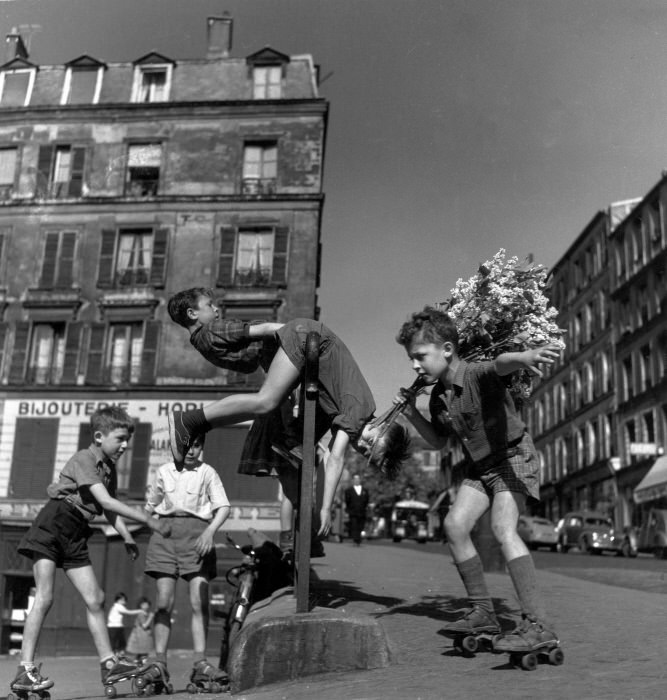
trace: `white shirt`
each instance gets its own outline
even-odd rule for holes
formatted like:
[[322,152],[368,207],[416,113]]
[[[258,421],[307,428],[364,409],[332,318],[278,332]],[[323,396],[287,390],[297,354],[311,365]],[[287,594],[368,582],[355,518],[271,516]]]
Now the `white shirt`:
[[213,467],[203,462],[192,468],[183,467],[180,472],[172,461],[158,468],[154,482],[150,487],[145,508],[149,512],[161,515],[170,515],[181,513],[193,515],[207,521],[212,520],[214,511],[230,504],[220,477]]
[[362,490],[362,486],[360,485],[354,485],[353,487],[357,495],[361,495]]

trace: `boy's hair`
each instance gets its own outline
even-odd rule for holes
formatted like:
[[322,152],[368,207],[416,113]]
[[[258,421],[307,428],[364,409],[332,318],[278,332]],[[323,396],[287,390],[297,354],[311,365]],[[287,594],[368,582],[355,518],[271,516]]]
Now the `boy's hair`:
[[125,410],[117,406],[108,406],[97,410],[92,414],[90,419],[92,435],[100,431],[104,436],[116,429],[127,429],[131,436],[135,428],[134,420],[127,414]]
[[168,301],[167,309],[172,321],[188,329],[195,322],[187,316],[188,309],[195,308],[200,297],[205,296],[214,299],[214,292],[209,288],[199,287],[195,287],[175,293]]
[[119,592],[115,597],[114,601],[117,602],[120,600],[125,599],[127,599],[127,597],[125,593],[123,592]]
[[393,422],[380,434],[373,445],[369,458],[369,464],[378,469],[390,480],[395,479],[400,472],[403,463],[409,456],[410,437],[408,431],[403,425]]
[[416,338],[424,342],[439,344],[451,342],[457,351],[459,339],[455,323],[447,313],[426,305],[422,311],[412,313],[408,321],[403,324],[396,338],[397,342],[407,348]]

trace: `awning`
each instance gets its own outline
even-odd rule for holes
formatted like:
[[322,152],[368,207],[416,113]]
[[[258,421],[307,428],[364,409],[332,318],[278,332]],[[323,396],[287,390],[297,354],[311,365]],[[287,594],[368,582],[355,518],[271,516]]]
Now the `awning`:
[[643,479],[634,490],[633,495],[635,502],[639,504],[665,496],[667,496],[667,456],[661,456],[655,462]]

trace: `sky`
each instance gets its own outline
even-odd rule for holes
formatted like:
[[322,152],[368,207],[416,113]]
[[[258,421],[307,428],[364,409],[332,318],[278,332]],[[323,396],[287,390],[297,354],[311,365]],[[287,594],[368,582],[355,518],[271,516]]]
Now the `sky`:
[[560,259],[596,213],[616,201],[642,196],[660,179],[667,164],[667,2],[657,0],[0,0],[0,28],[5,35],[16,25],[38,25],[31,37],[30,57],[35,63],[59,64],[86,53],[105,61],[131,61],[154,49],[175,59],[205,57],[207,16],[229,11],[234,20],[232,57],[243,57],[267,45],[289,55],[310,54],[321,69],[320,95],[331,103],[324,170],[323,258],[319,302],[322,320],[348,344],[373,390],[379,413],[388,408],[399,387],[409,385],[415,377],[404,350],[395,341],[396,333],[411,312],[448,297],[458,278],[466,279],[501,248],[521,259],[529,254],[548,269]]

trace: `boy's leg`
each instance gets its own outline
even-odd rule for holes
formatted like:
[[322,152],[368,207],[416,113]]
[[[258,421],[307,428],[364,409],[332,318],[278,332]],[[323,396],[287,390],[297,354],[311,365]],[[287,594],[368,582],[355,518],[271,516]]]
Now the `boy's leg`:
[[169,428],[171,448],[176,461],[183,461],[189,445],[195,435],[214,428],[249,420],[258,416],[267,414],[277,408],[294,387],[298,384],[300,373],[281,347],[277,352],[270,366],[263,385],[257,393],[233,394],[206,406],[202,409],[184,412],[174,412],[169,414]]
[[173,609],[175,594],[176,579],[168,575],[164,575],[156,577],[156,589],[157,593],[156,606],[156,610],[154,618],[154,636],[156,655],[159,660],[166,662],[166,657],[170,638],[171,628],[171,614]]
[[208,630],[209,619],[208,596],[209,584],[205,577],[199,575],[195,575],[188,581],[191,610],[191,625],[193,648],[194,661],[196,662],[206,657],[206,645]]
[[87,621],[96,649],[101,661],[106,660],[114,656],[105,619],[104,604],[104,594],[97,581],[92,565],[84,566],[65,570],[65,574],[83,599],[87,609]]
[[486,583],[481,560],[471,538],[471,532],[476,523],[489,507],[490,501],[486,493],[464,483],[460,488],[453,504],[445,520],[445,528],[451,553],[472,607],[461,619],[447,625],[444,629],[449,632],[460,633],[479,631],[493,631],[499,629]]
[[26,664],[34,663],[35,651],[45,618],[52,605],[56,568],[56,562],[45,558],[38,558],[33,565],[33,574],[35,581],[36,591],[33,605],[25,620],[21,650],[21,663]]

